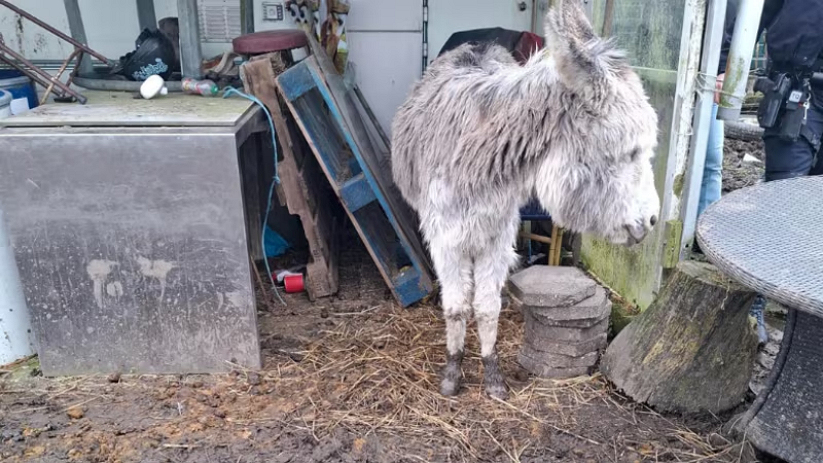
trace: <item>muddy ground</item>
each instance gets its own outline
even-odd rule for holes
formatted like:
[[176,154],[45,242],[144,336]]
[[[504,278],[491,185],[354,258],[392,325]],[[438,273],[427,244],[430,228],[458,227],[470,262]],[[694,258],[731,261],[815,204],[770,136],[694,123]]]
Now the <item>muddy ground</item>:
[[[400,309],[389,297],[363,247],[345,245],[340,297],[312,304],[302,295],[288,295],[285,308],[270,293],[260,294],[260,327],[265,364],[263,371],[249,371],[227,362],[225,375],[154,376],[150,375],[48,379],[38,375],[35,361],[9,369],[0,380],[0,462],[382,462],[637,462],[730,462],[755,460],[751,448],[722,433],[722,425],[732,416],[710,417],[663,416],[616,393],[599,375],[561,382],[531,378],[515,363],[522,333],[522,317],[510,307],[503,312],[500,328],[499,356],[512,392],[508,402],[497,402],[482,395],[480,358],[471,354],[463,364],[467,383],[458,398],[446,398],[438,395],[438,373],[444,362],[444,323],[437,307],[429,302],[412,310]],[[472,332],[467,340],[468,352],[478,353],[477,338]]]
[[753,185],[761,181],[764,171],[763,161],[765,157],[762,141],[747,141],[728,139],[725,140],[723,166],[723,192],[727,193],[744,187]]
[[[600,376],[563,382],[532,379],[518,369],[515,359],[521,333],[521,316],[507,308],[501,322],[501,361],[513,393],[506,403],[490,400],[481,393],[480,359],[472,355],[465,363],[466,389],[457,398],[444,398],[437,393],[437,373],[443,363],[443,320],[431,305],[405,311],[386,299],[349,301],[312,306],[292,296],[288,308],[276,307],[261,313],[265,369],[256,373],[228,365],[226,375],[138,376],[50,379],[31,377],[5,381],[0,392],[0,460],[10,462],[138,462],[368,462],[459,461],[522,462],[753,461],[749,449],[720,434],[726,418],[662,416],[615,393]],[[469,352],[478,352],[477,339],[469,338]]]
[[[286,296],[287,306],[280,305],[270,291],[258,291],[259,319],[265,365],[263,371],[250,371],[227,362],[225,374],[172,376],[139,375],[50,379],[41,377],[35,359],[0,371],[0,462],[445,462],[749,462],[758,460],[750,446],[723,432],[723,426],[735,415],[690,417],[663,415],[623,398],[599,375],[566,381],[541,380],[530,377],[515,363],[523,328],[520,314],[507,306],[501,318],[499,344],[501,363],[512,391],[510,399],[502,403],[482,395],[480,358],[470,354],[463,365],[466,378],[463,392],[454,399],[438,395],[438,373],[444,362],[444,323],[434,300],[407,311],[395,305],[365,250],[355,239],[343,247],[340,296],[310,304],[303,294]],[[749,146],[728,140],[724,187],[732,188],[758,179],[755,170],[737,161]],[[478,339],[470,329],[466,352],[478,353]]]

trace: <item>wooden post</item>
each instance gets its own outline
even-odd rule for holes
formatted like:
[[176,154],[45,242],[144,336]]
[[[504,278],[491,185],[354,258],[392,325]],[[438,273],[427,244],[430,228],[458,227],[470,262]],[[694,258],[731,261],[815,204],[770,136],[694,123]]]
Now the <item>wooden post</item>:
[[691,261],[685,261],[680,263],[655,301],[614,339],[601,360],[601,370],[605,376],[634,400],[648,404],[660,410],[685,413],[698,412],[720,413],[739,405],[746,395],[757,349],[757,337],[747,315],[754,293],[726,278],[713,265]]
[[202,55],[201,44],[199,34],[199,18],[198,13],[197,0],[177,0],[178,8],[178,18],[180,33],[180,46],[181,66],[183,77],[189,77],[197,79],[202,78]]
[[[64,61],[57,73],[54,77],[57,80],[59,80],[72,60],[78,56],[76,55],[82,54],[82,50],[76,48],[73,53]],[[39,104],[42,106],[46,103],[55,85],[53,80],[46,89],[42,98]],[[82,55],[80,59],[82,62]]]
[[612,33],[614,14],[614,0],[606,0],[604,19],[603,29],[602,36],[606,38],[610,37]]
[[552,236],[553,250],[550,265],[560,266],[562,255],[562,243],[564,232],[562,228],[554,226],[552,232]]
[[[81,13],[78,2],[78,0],[64,0],[65,7],[71,35],[75,40],[85,45],[89,45],[87,39]],[[91,58],[88,54],[83,54],[80,64],[79,70],[80,74],[87,75],[93,72],[93,65]]]

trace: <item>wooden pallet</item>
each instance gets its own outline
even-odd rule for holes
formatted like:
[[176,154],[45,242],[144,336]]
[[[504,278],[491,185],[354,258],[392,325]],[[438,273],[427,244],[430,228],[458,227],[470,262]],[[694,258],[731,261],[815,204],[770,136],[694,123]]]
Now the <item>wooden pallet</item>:
[[281,181],[277,191],[282,204],[288,207],[289,213],[300,217],[311,256],[306,268],[307,283],[306,288],[310,300],[335,294],[338,290],[337,244],[334,217],[328,199],[321,194],[328,189],[327,182],[317,161],[311,154],[307,144],[292,118],[283,114],[274,83],[276,76],[284,67],[278,54],[262,55],[244,64],[242,69],[245,91],[261,100],[270,111],[274,124],[282,157],[277,164]]
[[362,119],[356,109],[352,96],[345,88],[341,78],[333,69],[325,55],[316,53],[280,75],[277,80],[278,87],[327,177],[395,298],[404,306],[412,305],[432,292],[432,271],[416,231],[416,218],[399,196],[393,183],[387,161],[372,145]]

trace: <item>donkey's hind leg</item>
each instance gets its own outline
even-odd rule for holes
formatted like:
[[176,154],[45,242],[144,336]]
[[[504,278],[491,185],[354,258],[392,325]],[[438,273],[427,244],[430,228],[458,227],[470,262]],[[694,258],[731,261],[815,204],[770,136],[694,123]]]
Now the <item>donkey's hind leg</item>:
[[441,285],[441,295],[446,325],[447,357],[441,383],[441,394],[449,396],[455,395],[459,392],[462,375],[461,365],[463,358],[466,327],[466,322],[471,310],[472,274],[471,260],[462,254],[459,248],[434,240],[430,245],[433,264]]
[[474,315],[477,322],[478,332],[481,348],[481,356],[484,368],[484,387],[487,394],[498,399],[507,399],[508,393],[504,378],[500,369],[496,347],[499,315],[501,311],[501,292],[511,267],[516,261],[517,257],[511,245],[500,243],[476,258],[474,269],[474,285],[475,289],[473,303]]

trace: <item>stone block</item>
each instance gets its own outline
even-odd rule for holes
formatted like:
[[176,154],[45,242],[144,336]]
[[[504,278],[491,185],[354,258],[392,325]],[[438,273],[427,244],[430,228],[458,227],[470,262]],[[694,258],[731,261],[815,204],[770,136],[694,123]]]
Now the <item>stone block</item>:
[[552,327],[582,329],[587,329],[601,322],[605,319],[609,318],[610,314],[608,313],[600,318],[596,319],[575,320],[567,321],[556,321],[542,320],[536,318],[536,322],[541,325]]
[[529,339],[524,339],[523,348],[527,346],[531,349],[542,352],[566,355],[571,356],[581,356],[598,350],[606,347],[607,343],[607,333],[603,333],[584,342],[557,342],[549,338],[542,337]]
[[533,363],[537,363],[554,368],[564,368],[587,367],[594,366],[597,362],[599,355],[599,351],[593,351],[580,356],[570,356],[556,353],[542,352],[532,348],[528,345],[524,345],[519,352],[518,358],[523,364],[522,360],[527,359]]
[[583,301],[571,306],[565,307],[529,307],[534,313],[542,318],[549,320],[565,321],[593,319],[600,319],[604,316],[610,313],[612,303],[607,294],[606,290],[602,287],[598,287],[595,295]]
[[534,361],[527,357],[519,358],[521,366],[533,374],[542,378],[555,379],[567,379],[582,376],[587,376],[591,374],[592,367],[555,368]]
[[558,341],[579,343],[591,340],[607,332],[608,328],[609,320],[608,316],[591,326],[586,328],[568,327],[547,325],[540,323],[529,311],[524,311],[523,315],[525,323],[525,339],[529,341],[542,338],[554,341]]
[[586,328],[591,326],[610,316],[612,304],[607,295],[606,290],[601,287],[596,287],[595,295],[571,306],[565,307],[541,307],[523,306],[520,311],[529,311],[537,321],[545,325]]
[[568,307],[579,303],[595,295],[597,284],[577,267],[544,266],[536,265],[519,272],[511,277],[508,285],[510,293],[525,306],[536,307]]

